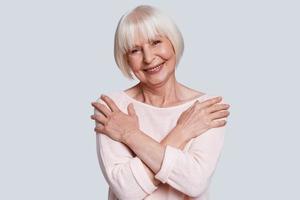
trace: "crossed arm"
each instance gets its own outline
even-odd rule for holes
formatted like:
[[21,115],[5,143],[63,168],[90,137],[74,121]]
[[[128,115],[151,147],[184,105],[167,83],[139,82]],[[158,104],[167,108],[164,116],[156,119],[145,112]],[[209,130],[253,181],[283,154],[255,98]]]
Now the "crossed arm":
[[[104,115],[109,116],[109,110],[105,110],[103,106],[98,104],[95,106],[95,115],[93,116],[97,123],[96,132],[103,133],[97,137],[101,137],[102,141],[98,146],[100,149],[100,155],[105,176],[108,182],[116,194],[120,199],[125,198],[136,199],[143,198],[154,191],[160,182],[166,183],[189,196],[198,196],[206,187],[209,178],[214,169],[222,144],[222,140],[224,131],[224,127],[217,128],[208,130],[210,128],[203,129],[203,132],[220,132],[218,133],[207,133],[202,136],[195,139],[195,142],[188,153],[181,151],[188,141],[198,136],[185,132],[192,129],[187,129],[188,124],[182,123],[192,120],[184,120],[189,115],[191,116],[192,111],[184,113],[181,117],[181,122],[159,143],[137,128],[128,128],[128,130],[116,130],[116,127],[126,127],[119,123],[125,122],[127,125],[136,123],[134,117],[135,113],[132,107],[128,106],[128,112],[127,119],[123,117],[110,116],[110,120],[115,120],[114,123],[104,120]],[[103,98],[103,102],[100,98],[98,102],[106,103],[113,113],[117,109],[111,99],[107,98]],[[133,171],[138,171],[142,172],[142,170],[148,175],[148,183],[144,183],[140,186],[141,182],[147,182],[145,179]],[[137,157],[133,157],[126,147],[129,147]],[[125,186],[131,187],[135,192],[123,192],[129,189]],[[205,152],[212,154],[210,158],[206,157]],[[124,155],[118,155],[121,149],[123,150]],[[108,154],[112,155],[113,152],[115,157],[108,157]],[[121,183],[123,178],[128,184]],[[135,191],[133,188],[134,182],[139,182],[135,185]],[[119,150],[113,149],[114,144],[116,148],[120,148]],[[119,157],[123,161],[116,161]],[[126,170],[127,175],[123,176]],[[127,174],[132,171],[132,175]],[[182,175],[177,176],[178,172]],[[104,114],[101,119],[101,113]]]
[[176,127],[171,130],[163,140],[159,143],[140,131],[138,131],[126,138],[124,142],[129,148],[133,150],[138,157],[143,161],[143,164],[148,175],[154,185],[157,186],[162,182],[155,178],[155,174],[158,172],[163,161],[163,156],[167,145],[183,150],[184,147],[188,141],[181,132],[180,128]]

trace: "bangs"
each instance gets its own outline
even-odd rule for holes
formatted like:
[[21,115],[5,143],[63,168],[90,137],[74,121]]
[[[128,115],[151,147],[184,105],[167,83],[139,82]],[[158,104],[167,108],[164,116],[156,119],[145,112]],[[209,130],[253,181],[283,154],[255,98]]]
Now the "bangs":
[[123,54],[127,53],[130,49],[134,48],[137,43],[142,40],[147,41],[151,41],[155,39],[156,37],[161,36],[166,36],[166,32],[165,27],[163,27],[161,22],[152,16],[145,15],[143,16],[139,15],[139,17],[135,16],[127,16],[123,23],[122,29],[124,29],[119,32],[124,34],[120,35],[121,42],[123,44],[120,44],[121,50]]

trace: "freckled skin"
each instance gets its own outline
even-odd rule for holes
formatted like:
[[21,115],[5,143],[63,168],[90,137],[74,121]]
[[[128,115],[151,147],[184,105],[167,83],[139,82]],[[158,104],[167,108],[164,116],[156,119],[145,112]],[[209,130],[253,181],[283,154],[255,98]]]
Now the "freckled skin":
[[[168,38],[164,37],[158,37],[154,40],[149,42],[145,40],[138,41],[133,49],[128,52],[127,57],[128,63],[132,71],[135,75],[140,81],[142,83],[149,86],[159,86],[163,85],[171,78],[175,79],[175,75],[176,55],[172,45]],[[165,62],[165,63],[160,72],[153,74],[147,73],[144,69],[155,66],[164,62]]]

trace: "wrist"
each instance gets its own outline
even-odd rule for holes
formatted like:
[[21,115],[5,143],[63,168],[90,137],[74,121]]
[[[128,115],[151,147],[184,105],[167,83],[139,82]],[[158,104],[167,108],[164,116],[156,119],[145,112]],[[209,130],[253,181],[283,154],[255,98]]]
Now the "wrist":
[[139,131],[141,130],[137,129],[132,129],[134,130],[129,130],[125,131],[123,135],[122,134],[121,142],[127,145],[129,144],[129,143],[136,134],[139,134]]
[[175,126],[173,130],[176,136],[179,137],[180,140],[185,143],[189,141],[190,138],[186,137],[189,135],[186,133],[185,134],[184,127],[181,125],[179,124]]
[[178,125],[176,125],[171,131],[160,143],[161,145],[165,146],[169,145],[176,148],[180,148],[186,144],[189,141],[186,135],[182,126]]

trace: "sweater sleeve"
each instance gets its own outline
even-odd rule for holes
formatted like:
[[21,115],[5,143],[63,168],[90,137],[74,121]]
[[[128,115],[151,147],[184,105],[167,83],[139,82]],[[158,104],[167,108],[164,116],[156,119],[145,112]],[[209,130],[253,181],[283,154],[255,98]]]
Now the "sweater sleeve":
[[[134,200],[143,199],[158,188],[153,184],[144,167],[142,161],[138,157],[134,157],[130,149],[123,144],[113,140],[107,136],[103,134],[96,134],[96,141],[97,153],[100,166],[103,174],[109,186],[118,199],[130,199]],[[100,98],[96,101],[105,104]],[[99,112],[95,108],[94,113],[96,114]]]
[[167,145],[165,152],[163,161],[161,167],[159,171],[154,177],[162,182],[170,185],[170,186],[187,195],[191,197],[195,197],[199,196],[206,190],[209,185],[209,183],[215,169],[220,155],[224,140],[225,127],[211,129],[191,141],[191,146],[186,152],[176,148]]

